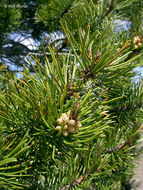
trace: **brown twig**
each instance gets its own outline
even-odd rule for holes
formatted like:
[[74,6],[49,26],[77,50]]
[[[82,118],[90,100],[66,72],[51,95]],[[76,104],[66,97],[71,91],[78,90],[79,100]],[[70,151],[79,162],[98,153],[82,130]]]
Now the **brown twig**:
[[140,126],[139,128],[134,135],[135,136],[133,136],[127,141],[121,144],[114,148],[109,148],[107,152],[109,153],[110,152],[114,152],[120,150],[126,146],[129,146],[132,142],[133,144],[133,142],[135,139],[136,134],[140,132],[140,131],[143,127],[143,126]]
[[111,0],[111,2],[109,6],[109,9],[104,13],[103,18],[104,18],[110,14],[114,7],[114,0]]
[[58,189],[59,190],[67,190],[78,185],[79,185],[90,176],[90,173],[92,168],[90,167],[88,171],[86,172],[84,176],[79,177],[78,179],[74,180],[74,182],[65,186]]

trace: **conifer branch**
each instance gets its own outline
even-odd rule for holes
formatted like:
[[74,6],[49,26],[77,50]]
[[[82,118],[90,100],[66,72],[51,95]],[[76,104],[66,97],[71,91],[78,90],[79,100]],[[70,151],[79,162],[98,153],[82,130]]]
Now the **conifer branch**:
[[111,12],[114,8],[114,0],[111,0],[111,2],[108,10],[104,13],[103,18],[107,17]]
[[59,188],[59,190],[68,190],[68,189],[76,187],[76,186],[81,184],[83,181],[87,180],[87,179],[90,175],[91,171],[91,167],[85,174],[85,175],[78,178],[79,179],[74,180],[74,182],[63,187]]
[[126,146],[128,146],[128,147],[132,144],[135,139],[135,135],[139,133],[140,131],[143,127],[143,126],[142,124],[136,132],[134,136],[129,139],[128,141],[124,142],[116,147],[117,148],[109,148],[107,152],[109,153],[114,152],[115,152],[122,149]]

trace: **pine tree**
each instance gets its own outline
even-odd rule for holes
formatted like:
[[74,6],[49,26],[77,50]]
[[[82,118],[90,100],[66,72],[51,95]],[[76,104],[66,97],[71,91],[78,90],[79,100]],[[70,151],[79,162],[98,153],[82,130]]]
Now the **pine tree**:
[[120,14],[116,15],[116,11],[130,5],[133,1],[126,1],[118,2],[110,0],[107,4],[104,0],[98,1],[70,1],[54,1],[49,5],[54,6],[56,10],[61,7],[56,6],[56,3],[63,4],[68,2],[70,5],[70,10],[64,14],[60,21],[62,29],[65,35],[68,48],[68,53],[59,53],[58,48],[48,44],[48,52],[52,56],[47,58],[47,53],[43,48],[44,65],[41,64],[36,56],[32,56],[33,62],[28,60],[35,73],[33,76],[25,66],[22,80],[13,76],[7,84],[6,88],[0,96],[1,139],[0,164],[0,185],[1,189],[57,189],[61,190],[70,189],[108,189],[106,190],[118,189],[122,190],[130,182],[137,154],[135,147],[141,138],[140,133],[142,121],[143,85],[142,78],[136,84],[132,79],[136,74],[134,69],[142,65],[142,43],[142,36],[136,36],[137,40],[129,38],[129,35],[122,30],[121,32],[115,30],[114,19],[120,18]]

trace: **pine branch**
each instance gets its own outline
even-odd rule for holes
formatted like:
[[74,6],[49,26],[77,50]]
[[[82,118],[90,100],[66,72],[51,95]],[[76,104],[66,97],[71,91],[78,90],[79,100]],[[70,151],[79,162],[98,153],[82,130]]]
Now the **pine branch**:
[[114,152],[115,152],[122,149],[126,146],[130,147],[130,146],[133,142],[135,139],[136,134],[138,134],[143,127],[142,124],[136,132],[134,136],[133,136],[127,141],[121,144],[114,148],[109,148],[107,152],[109,153]]
[[60,41],[63,41],[67,39],[68,38],[64,37],[62,38],[58,38],[54,40],[50,43],[51,46]]
[[114,8],[114,0],[111,0],[111,2],[108,10],[104,13],[103,18],[107,17],[112,11]]
[[74,180],[74,182],[63,187],[59,188],[59,190],[68,190],[68,189],[76,187],[78,185],[79,185],[89,177],[91,172],[91,167],[85,174],[85,175],[78,178],[79,179]]

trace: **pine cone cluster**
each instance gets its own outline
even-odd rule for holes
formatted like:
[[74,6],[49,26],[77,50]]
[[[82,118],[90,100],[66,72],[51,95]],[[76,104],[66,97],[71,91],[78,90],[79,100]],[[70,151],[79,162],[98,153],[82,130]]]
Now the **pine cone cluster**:
[[59,117],[61,118],[57,119],[58,126],[55,128],[62,133],[64,137],[65,135],[65,137],[68,136],[70,134],[74,134],[78,132],[78,129],[82,127],[82,125],[77,118],[75,119],[73,119],[70,113],[70,111],[66,112],[68,113],[64,113]]
[[136,49],[140,47],[141,45],[142,47],[143,41],[143,37],[141,36],[135,36],[134,39],[134,46]]

